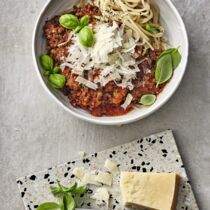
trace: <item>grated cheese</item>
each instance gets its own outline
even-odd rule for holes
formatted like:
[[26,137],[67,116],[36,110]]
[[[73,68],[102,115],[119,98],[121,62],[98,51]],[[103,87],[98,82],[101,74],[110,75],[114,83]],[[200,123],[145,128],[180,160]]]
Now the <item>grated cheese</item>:
[[[70,68],[74,74],[78,75],[77,81],[81,84],[85,85],[89,88],[96,90],[98,87],[98,83],[104,86],[111,81],[114,81],[117,86],[124,88],[129,88],[131,91],[134,87],[132,81],[136,78],[136,74],[140,71],[136,62],[135,56],[135,51],[136,43],[132,35],[132,30],[125,29],[124,25],[120,25],[114,21],[113,24],[107,23],[103,23],[99,22],[94,26],[90,25],[88,26],[93,27],[95,39],[95,45],[91,48],[85,48],[80,42],[77,36],[73,34],[71,37],[71,44],[68,48],[68,55],[64,59],[61,65],[62,71],[66,67]],[[90,72],[97,69],[101,70],[99,76],[92,82],[83,78],[84,72],[85,70]]]
[[79,75],[76,79],[77,82],[86,86],[89,88],[96,90],[98,86],[96,86],[98,85],[80,76]]
[[131,104],[133,97],[131,94],[128,94],[125,101],[121,106],[124,110],[125,109]]

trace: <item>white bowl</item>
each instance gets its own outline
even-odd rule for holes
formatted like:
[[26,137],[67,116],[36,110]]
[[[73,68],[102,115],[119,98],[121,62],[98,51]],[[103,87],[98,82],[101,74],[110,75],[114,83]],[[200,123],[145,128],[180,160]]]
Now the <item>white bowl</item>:
[[49,0],[41,12],[36,23],[33,38],[33,57],[37,72],[40,80],[44,88],[55,101],[68,112],[73,115],[79,118],[87,121],[93,123],[107,125],[118,125],[127,124],[144,118],[156,111],[167,102],[174,93],[178,87],[182,79],[185,72],[186,67],[188,58],[188,39],[186,29],[182,19],[178,12],[170,0],[156,0],[154,1],[160,9],[161,19],[161,23],[166,30],[166,35],[173,47],[179,47],[182,55],[182,59],[181,63],[177,69],[176,69],[172,79],[166,86],[163,91],[159,96],[155,104],[149,107],[143,107],[138,110],[135,109],[127,114],[122,116],[112,117],[95,117],[91,115],[87,112],[83,110],[78,108],[74,108],[69,102],[68,98],[59,91],[52,88],[48,85],[46,79],[42,74],[43,71],[39,63],[39,56],[46,52],[45,45],[46,43],[43,37],[43,27],[46,20],[60,14],[70,8],[74,5],[77,4],[78,0],[61,0],[57,1]]

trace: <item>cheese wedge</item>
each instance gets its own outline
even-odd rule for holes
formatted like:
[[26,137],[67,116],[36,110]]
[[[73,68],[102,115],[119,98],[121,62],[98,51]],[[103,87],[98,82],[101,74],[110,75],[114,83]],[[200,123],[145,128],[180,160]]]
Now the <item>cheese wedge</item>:
[[177,195],[179,186],[180,178],[176,173],[151,173],[129,172],[121,172],[120,184],[123,201],[125,206],[138,209],[161,210],[175,210],[176,206]]

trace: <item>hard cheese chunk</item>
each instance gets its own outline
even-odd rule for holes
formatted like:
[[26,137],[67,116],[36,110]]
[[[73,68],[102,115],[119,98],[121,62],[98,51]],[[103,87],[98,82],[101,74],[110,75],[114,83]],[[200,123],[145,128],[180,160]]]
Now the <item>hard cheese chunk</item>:
[[128,207],[140,209],[161,210],[175,210],[176,206],[177,195],[179,183],[180,179],[178,175],[174,173],[150,173],[128,172],[122,172],[120,182],[121,191],[124,204]]

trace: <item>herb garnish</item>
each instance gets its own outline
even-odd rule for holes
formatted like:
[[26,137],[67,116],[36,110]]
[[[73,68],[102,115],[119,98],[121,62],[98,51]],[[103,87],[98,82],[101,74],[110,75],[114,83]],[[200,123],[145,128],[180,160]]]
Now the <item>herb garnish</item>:
[[57,182],[57,186],[53,187],[50,188],[53,195],[59,197],[60,202],[59,204],[54,202],[47,202],[39,205],[37,209],[38,210],[75,210],[77,206],[76,197],[78,195],[86,193],[87,189],[85,186],[78,186],[77,182],[69,187],[62,186],[58,180]]
[[157,98],[157,96],[152,94],[145,94],[147,95],[143,95],[140,100],[139,103],[145,106],[150,106],[155,103],[155,102]]
[[175,69],[177,68],[181,61],[181,55],[178,50],[179,49],[174,48],[170,48],[170,49],[165,50],[159,57],[156,63],[155,72],[155,78],[157,85],[158,86],[166,82],[171,79],[172,76]]
[[88,47],[86,48],[92,47],[92,46],[94,42],[94,36],[92,28],[88,27],[87,27],[89,23],[90,19],[88,15],[83,16],[80,20],[75,16],[71,14],[65,14],[60,17],[59,22],[63,27],[72,30],[76,35],[77,33],[79,34],[79,38],[80,42],[83,46]]
[[52,58],[48,55],[41,55],[40,58],[40,62],[42,67],[45,71],[44,72],[44,76],[48,77],[48,81],[51,86],[57,89],[63,88],[65,86],[66,80],[64,75],[58,74],[60,70],[61,69],[57,66],[54,66],[54,62]]

